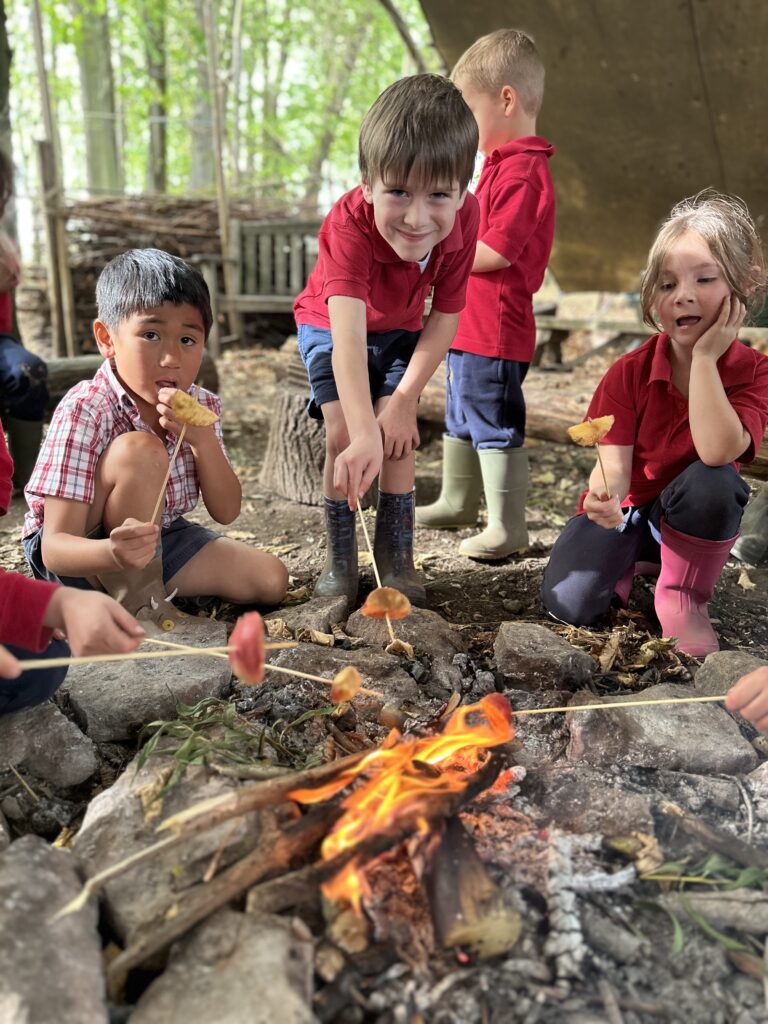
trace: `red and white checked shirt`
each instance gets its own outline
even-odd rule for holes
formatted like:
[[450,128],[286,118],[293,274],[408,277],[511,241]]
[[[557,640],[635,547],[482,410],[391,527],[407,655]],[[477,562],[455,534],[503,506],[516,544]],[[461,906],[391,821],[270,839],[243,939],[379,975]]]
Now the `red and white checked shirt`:
[[[68,392],[56,408],[33,473],[25,489],[25,495],[30,509],[25,518],[21,537],[29,537],[44,525],[44,497],[64,498],[91,505],[95,492],[95,472],[98,459],[116,437],[132,430],[154,433],[142,419],[135,403],[116,376],[110,361],[106,359],[92,380],[79,383]],[[183,443],[174,463],[166,489],[166,504],[161,525],[167,526],[196,506],[199,496],[199,481],[191,448],[187,443]],[[198,402],[220,416],[221,400],[213,393],[201,388],[197,396]],[[214,429],[225,456],[229,459],[224,442],[220,421],[216,421]],[[171,457],[177,437],[169,432],[164,443]]]

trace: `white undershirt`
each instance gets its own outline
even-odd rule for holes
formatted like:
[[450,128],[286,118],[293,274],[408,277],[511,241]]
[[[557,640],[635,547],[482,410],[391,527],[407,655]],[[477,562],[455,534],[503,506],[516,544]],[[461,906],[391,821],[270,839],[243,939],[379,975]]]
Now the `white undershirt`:
[[431,255],[431,248],[422,260],[416,261],[418,265],[421,274],[425,271]]

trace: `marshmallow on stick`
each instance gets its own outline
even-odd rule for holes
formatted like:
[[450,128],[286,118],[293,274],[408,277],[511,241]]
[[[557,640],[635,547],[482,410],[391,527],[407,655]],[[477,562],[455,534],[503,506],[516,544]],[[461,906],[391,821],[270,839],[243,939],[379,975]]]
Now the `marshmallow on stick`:
[[587,447],[591,445],[595,448],[607,496],[611,496],[599,448],[599,441],[611,430],[615,419],[613,415],[594,418],[588,418],[584,421],[568,428],[568,433],[571,439],[578,445]]

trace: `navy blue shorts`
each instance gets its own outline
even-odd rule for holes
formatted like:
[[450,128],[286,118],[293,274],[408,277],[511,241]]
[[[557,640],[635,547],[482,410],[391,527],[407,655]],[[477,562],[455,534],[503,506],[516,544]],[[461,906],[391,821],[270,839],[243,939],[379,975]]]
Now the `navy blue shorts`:
[[[221,535],[214,531],[195,523],[190,522],[183,517],[179,517],[168,527],[163,527],[161,531],[163,577],[165,584],[206,545]],[[43,527],[35,533],[26,538],[22,542],[26,558],[36,578],[88,590],[94,589],[87,579],[80,577],[57,576],[46,567],[42,558],[42,541]],[[101,524],[88,534],[89,539],[104,539],[106,535]]]
[[[53,695],[64,680],[68,670],[66,666],[49,667],[24,672],[17,679],[8,679],[0,678],[0,715],[13,712],[43,703]],[[70,656],[70,649],[64,641],[53,640],[44,652],[38,653],[8,645],[7,649],[20,661],[43,658],[48,659]]]
[[522,388],[529,364],[506,359],[488,357],[461,351],[449,350],[446,361],[446,430],[450,436],[471,441],[475,449],[503,449],[523,446],[525,433],[525,405]]
[[[392,394],[403,377],[420,336],[420,331],[395,330],[386,332],[367,334],[369,388],[372,401]],[[308,414],[315,419],[322,419],[322,404],[340,400],[332,368],[332,338],[330,329],[302,324],[298,326],[298,345],[300,354],[308,373],[311,393],[307,409]]]

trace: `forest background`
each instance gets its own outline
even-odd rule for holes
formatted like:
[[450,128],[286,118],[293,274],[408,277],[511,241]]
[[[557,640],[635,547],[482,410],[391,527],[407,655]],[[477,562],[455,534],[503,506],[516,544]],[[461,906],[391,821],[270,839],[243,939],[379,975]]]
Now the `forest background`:
[[[417,0],[349,0],[341,5],[333,0],[54,0],[39,0],[44,49],[64,194],[68,197],[145,193],[191,196],[214,195],[217,153],[209,72],[209,49],[214,46],[223,135],[220,157],[230,196],[250,199],[266,212],[322,214],[339,194],[357,183],[357,136],[361,118],[380,91],[397,78],[420,70],[445,71]],[[26,203],[39,194],[34,141],[43,134],[42,107],[29,0],[0,0],[0,146],[11,155],[16,168],[19,208],[26,223]],[[33,249],[38,250],[37,230],[33,230]]]

